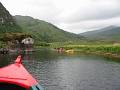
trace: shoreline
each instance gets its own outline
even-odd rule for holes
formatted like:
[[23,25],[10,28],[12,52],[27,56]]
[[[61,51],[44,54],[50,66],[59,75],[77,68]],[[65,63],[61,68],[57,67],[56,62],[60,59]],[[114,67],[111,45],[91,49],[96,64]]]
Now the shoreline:
[[115,54],[108,52],[94,51],[96,52],[87,51],[75,50],[73,48],[74,52],[76,52],[83,53],[96,55],[103,56],[109,58],[120,59],[120,54],[119,54],[115,53],[117,54],[113,53]]
[[66,46],[61,47],[65,49],[65,52],[71,50],[72,51],[73,49],[74,52],[78,52],[82,53],[91,54],[98,55],[110,58],[113,58],[120,59],[120,45],[64,45]]

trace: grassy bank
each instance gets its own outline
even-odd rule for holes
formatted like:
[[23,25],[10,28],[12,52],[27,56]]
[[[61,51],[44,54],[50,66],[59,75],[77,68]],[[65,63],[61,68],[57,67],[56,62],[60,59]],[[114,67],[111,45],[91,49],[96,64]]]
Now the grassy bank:
[[66,50],[73,49],[75,52],[88,53],[101,55],[109,57],[120,58],[120,45],[66,45],[62,47]]
[[0,41],[0,48],[5,48],[6,46],[6,44],[4,42]]
[[102,55],[107,57],[111,57],[120,58],[120,44],[118,43],[111,43],[107,42],[109,43],[103,42],[82,42],[76,43],[70,42],[58,43],[60,42],[56,43],[53,43],[49,45],[53,48],[57,48],[62,47],[66,50],[64,51],[69,50],[74,50],[74,52],[88,53]]
[[38,48],[44,47],[53,48],[62,48],[60,47],[64,48],[65,53],[67,50],[73,50],[74,52],[87,53],[100,55],[108,57],[119,58],[120,58],[120,45],[119,43],[107,42],[108,43],[104,42],[92,42],[84,41],[78,42],[74,42],[68,41],[70,42],[64,42],[60,43],[62,42],[49,43],[45,44],[47,43],[39,43],[41,44],[34,46]]

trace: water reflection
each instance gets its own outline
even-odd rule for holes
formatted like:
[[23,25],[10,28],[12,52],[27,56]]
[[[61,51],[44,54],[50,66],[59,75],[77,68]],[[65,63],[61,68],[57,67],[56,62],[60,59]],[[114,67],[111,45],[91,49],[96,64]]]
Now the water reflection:
[[17,56],[17,54],[7,54],[3,55],[5,54],[0,54],[0,68],[6,66],[11,63],[13,63],[13,60],[15,60]]

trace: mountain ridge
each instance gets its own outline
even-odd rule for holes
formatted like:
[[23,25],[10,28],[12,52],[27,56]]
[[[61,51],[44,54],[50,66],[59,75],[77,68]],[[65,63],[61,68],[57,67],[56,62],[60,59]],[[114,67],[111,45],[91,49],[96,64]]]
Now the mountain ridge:
[[22,27],[23,31],[27,32],[32,34],[33,37],[40,41],[51,42],[59,42],[70,41],[83,39],[85,37],[72,33],[68,32],[58,28],[58,27],[48,22],[42,20],[36,19],[32,18],[34,17],[26,16],[17,15],[13,17],[16,19],[18,25]]
[[0,3],[0,32],[1,34],[4,33],[8,32],[6,33],[11,32],[21,32],[21,28],[17,25],[15,20],[14,20],[12,16],[7,9],[3,6],[1,2]]
[[113,25],[100,29],[92,31],[89,31],[84,33],[80,33],[79,35],[83,35],[85,37],[89,39],[96,40],[113,40],[114,41],[119,39],[120,41],[120,26],[116,26]]

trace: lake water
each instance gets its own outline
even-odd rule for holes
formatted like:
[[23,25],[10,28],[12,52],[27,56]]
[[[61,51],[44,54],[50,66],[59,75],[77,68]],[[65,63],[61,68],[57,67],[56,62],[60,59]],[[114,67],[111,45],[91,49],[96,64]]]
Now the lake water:
[[[103,57],[91,55],[87,55],[78,53],[69,54],[65,53],[60,53],[50,50],[46,49],[42,49],[40,50],[35,52],[31,52],[22,54],[23,56],[23,63],[25,67],[38,81],[43,87],[46,90],[120,90],[120,62],[116,60],[110,59]],[[0,55],[0,67],[2,67],[9,64],[10,63],[12,63],[15,58],[16,58],[17,54],[12,54],[8,55]]]

